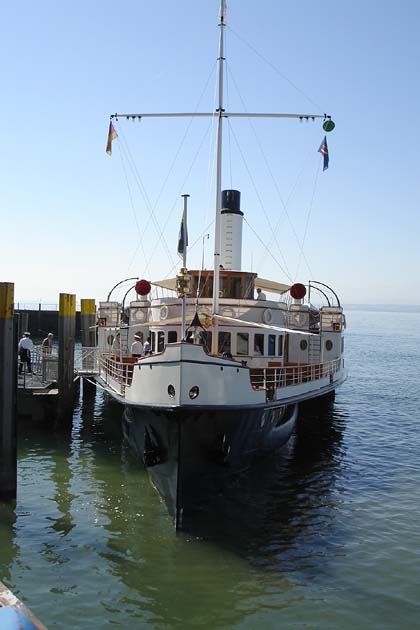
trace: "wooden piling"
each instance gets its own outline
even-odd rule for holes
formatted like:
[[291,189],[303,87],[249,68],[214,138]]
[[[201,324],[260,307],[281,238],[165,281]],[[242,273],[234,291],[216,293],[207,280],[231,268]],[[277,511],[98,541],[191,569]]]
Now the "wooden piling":
[[16,400],[17,378],[17,349],[14,331],[14,283],[0,283],[0,499],[11,500],[16,498],[17,484],[17,461],[16,438]]
[[64,293],[60,293],[59,298],[59,324],[58,328],[59,346],[58,369],[58,419],[60,420],[70,416],[72,414],[74,399],[74,356],[75,334],[76,302],[76,296],[71,294]]
[[81,299],[81,324],[82,346],[87,348],[88,347],[96,347],[96,331],[95,327],[96,321],[96,307],[94,299]]
[[[81,299],[81,328],[82,344],[83,348],[96,348],[96,330],[95,326],[96,322],[96,305],[94,299]],[[93,398],[97,390],[95,384],[87,378],[83,378],[83,398]],[[95,362],[95,358],[93,354],[91,355],[87,354],[83,359],[82,368],[88,370],[93,370]]]

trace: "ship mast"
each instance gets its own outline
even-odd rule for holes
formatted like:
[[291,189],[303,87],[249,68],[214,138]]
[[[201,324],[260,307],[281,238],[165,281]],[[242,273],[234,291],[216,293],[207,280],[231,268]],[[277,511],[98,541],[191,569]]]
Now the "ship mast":
[[[215,232],[214,245],[214,267],[213,290],[213,314],[217,315],[219,311],[220,273],[220,257],[221,235],[220,231],[221,219],[221,205],[222,151],[222,128],[224,108],[223,107],[223,95],[224,29],[226,22],[226,0],[221,0],[219,19],[219,27],[220,31],[219,42],[218,71],[218,104],[217,113],[218,117],[217,138],[216,184]],[[214,318],[212,341],[212,354],[218,354],[218,319]]]
[[[111,121],[119,117],[133,120],[145,118],[200,117],[217,117],[218,122],[217,129],[216,194],[215,223],[214,258],[213,297],[213,315],[219,315],[220,275],[221,223],[221,198],[222,176],[222,128],[223,118],[266,118],[308,120],[324,119],[324,131],[330,131],[335,127],[329,115],[301,113],[302,114],[273,113],[225,112],[223,105],[223,89],[224,53],[224,29],[226,25],[226,0],[220,0],[219,25],[220,32],[219,41],[218,72],[218,106],[215,112],[135,113],[114,114],[110,116]],[[218,355],[218,318],[214,317],[213,323],[212,346],[212,354]]]

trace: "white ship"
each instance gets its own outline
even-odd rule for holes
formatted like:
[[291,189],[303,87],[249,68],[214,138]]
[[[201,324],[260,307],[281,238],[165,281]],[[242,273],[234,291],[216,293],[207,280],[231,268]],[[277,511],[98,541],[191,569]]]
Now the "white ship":
[[[111,300],[112,294],[100,306],[98,314],[98,371],[95,377],[98,384],[125,406],[124,431],[129,443],[143,461],[174,519],[177,528],[182,528],[189,513],[193,512],[202,497],[214,488],[221,489],[226,478],[253,465],[258,458],[274,451],[287,442],[294,428],[300,403],[332,395],[346,377],[343,354],[344,313],[336,293],[325,284],[313,281],[291,285],[261,278],[255,273],[242,270],[242,213],[239,190],[221,190],[222,162],[222,131],[225,118],[242,116],[322,120],[326,132],[334,126],[329,116],[306,114],[238,114],[225,111],[223,101],[224,33],[226,21],[226,2],[222,0],[219,19],[220,34],[218,64],[218,107],[216,112],[177,114],[181,116],[216,116],[218,126],[214,267],[212,271],[186,269],[186,241],[181,246],[184,256],[182,269],[176,278],[153,282],[142,280],[136,283],[137,299],[128,305]],[[151,354],[134,358],[130,352],[135,335],[151,342]],[[170,296],[151,299],[152,285],[165,289]],[[176,114],[118,114],[119,118],[172,116]],[[310,301],[314,296],[323,297],[325,304],[316,308]],[[183,230],[186,225],[187,196],[184,196]]]

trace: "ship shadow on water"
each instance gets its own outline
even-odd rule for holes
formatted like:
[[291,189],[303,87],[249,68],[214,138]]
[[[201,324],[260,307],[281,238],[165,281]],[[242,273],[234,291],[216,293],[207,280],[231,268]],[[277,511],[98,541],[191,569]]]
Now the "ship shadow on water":
[[306,551],[317,553],[316,548],[320,543],[318,528],[322,528],[322,538],[324,542],[329,529],[334,527],[334,516],[340,500],[337,483],[342,473],[343,450],[342,441],[346,415],[332,402],[301,409],[295,431],[288,443],[274,455],[263,460],[248,471],[230,481],[222,492],[216,496],[207,497],[196,513],[184,519],[182,535],[194,536],[219,545],[250,560],[261,561],[265,564],[279,555],[287,554],[298,545],[300,555]]

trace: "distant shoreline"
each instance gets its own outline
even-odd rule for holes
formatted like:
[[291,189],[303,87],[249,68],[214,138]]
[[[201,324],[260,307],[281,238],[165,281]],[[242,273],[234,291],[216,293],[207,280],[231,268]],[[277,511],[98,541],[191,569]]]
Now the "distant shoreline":
[[343,307],[345,311],[349,311],[360,310],[364,311],[385,312],[393,312],[416,313],[420,313],[420,305],[409,305],[387,304],[344,304]]

